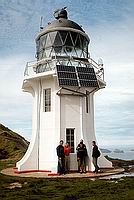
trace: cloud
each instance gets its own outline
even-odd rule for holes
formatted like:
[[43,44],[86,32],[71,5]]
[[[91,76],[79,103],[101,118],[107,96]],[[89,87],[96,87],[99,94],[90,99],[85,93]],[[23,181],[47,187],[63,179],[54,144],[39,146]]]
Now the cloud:
[[29,130],[29,127],[30,125],[31,127],[32,103],[32,97],[26,93],[23,93],[21,89],[22,84],[23,80],[23,73],[25,66],[26,61],[31,56],[25,55],[17,55],[16,53],[16,55],[4,57],[3,59],[0,59],[0,88],[0,97],[1,95],[0,102],[0,123],[4,124],[10,128],[15,131],[19,130],[21,134],[24,135],[24,132],[23,127],[25,130],[25,134],[26,138],[29,138],[29,134],[31,134],[28,129],[27,132],[26,129],[26,123]]
[[103,95],[101,97],[96,95],[97,96],[95,102],[95,120],[96,134],[101,144],[103,140],[107,141],[107,146],[108,144],[110,145],[115,143],[113,142],[120,141],[118,142],[124,144],[128,143],[126,138],[131,138],[131,144],[134,140],[134,125],[133,121],[134,117],[134,103],[133,105],[134,99],[134,95],[123,94],[123,96],[117,93],[111,94],[110,92],[106,94],[108,95],[107,96]]
[[22,93],[21,88],[23,77],[23,73],[27,61],[34,60],[35,50],[35,43],[34,38],[39,30],[40,16],[44,16],[43,21],[43,25],[47,25],[47,22],[54,20],[52,13],[56,9],[68,5],[69,19],[73,20],[82,25],[84,30],[89,34],[91,41],[90,48],[89,48],[92,58],[97,61],[101,56],[104,61],[105,77],[107,84],[106,88],[96,93],[95,98],[95,109],[96,131],[99,142],[107,144],[111,141],[113,144],[129,142],[131,143],[134,139],[133,133],[134,127],[133,122],[134,104],[133,106],[134,98],[133,86],[134,84],[134,62],[133,58],[134,46],[133,40],[134,30],[134,12],[134,2],[130,0],[124,1],[90,0],[92,1],[84,0],[73,1],[57,0],[52,1],[47,0],[29,1],[25,0],[21,1],[11,0],[6,1],[2,0],[0,2],[0,25],[1,29],[0,36],[0,51],[1,55],[0,64],[0,96],[0,121],[11,128],[22,133],[27,137],[29,137],[31,133],[31,120],[32,100],[30,94]]
[[130,11],[132,11],[132,7],[128,4],[122,13],[122,15],[119,20],[115,21],[111,21],[107,24],[107,20],[100,20],[100,22],[87,29],[91,36],[91,56],[97,60],[100,56],[104,59],[105,79],[107,83],[106,88],[96,93],[95,98],[95,122],[96,132],[98,140],[101,144],[105,143],[105,145],[112,144],[130,144],[134,143],[134,133],[133,135],[134,126],[133,122],[134,116],[134,93],[133,89],[134,81],[134,62],[133,58],[134,46],[133,40],[134,30],[134,26],[132,22],[134,19],[134,14]]

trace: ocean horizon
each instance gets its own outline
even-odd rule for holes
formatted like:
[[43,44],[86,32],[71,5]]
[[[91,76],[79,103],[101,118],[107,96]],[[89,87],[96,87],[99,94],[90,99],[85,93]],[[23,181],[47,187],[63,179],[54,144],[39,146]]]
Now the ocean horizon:
[[[115,158],[125,160],[134,160],[134,151],[131,150],[134,149],[134,146],[128,146],[130,145],[126,146],[128,145],[124,146],[118,146],[117,148],[117,146],[101,147],[100,148],[109,150],[112,152],[110,153],[103,153],[103,155],[107,155],[112,158]],[[123,153],[118,153],[113,151],[116,149],[117,149],[121,151],[123,151]]]

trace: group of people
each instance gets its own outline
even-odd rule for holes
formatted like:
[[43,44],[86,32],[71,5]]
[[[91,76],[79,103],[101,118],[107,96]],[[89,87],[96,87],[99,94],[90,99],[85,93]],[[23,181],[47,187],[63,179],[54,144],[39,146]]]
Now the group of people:
[[[58,162],[58,173],[60,174],[64,174],[69,172],[70,168],[70,158],[71,148],[70,148],[68,143],[67,142],[64,146],[63,143],[64,143],[62,139],[56,149],[57,150]],[[78,171],[80,173],[86,173],[86,163],[88,155],[86,146],[83,141],[84,140],[80,140],[80,142],[77,146],[76,151],[77,149],[77,153]],[[92,154],[93,162],[95,169],[94,173],[98,173],[99,168],[97,162],[97,160],[100,155],[100,151],[98,150],[98,146],[97,146],[95,141],[92,141],[92,146],[93,146],[92,150]]]

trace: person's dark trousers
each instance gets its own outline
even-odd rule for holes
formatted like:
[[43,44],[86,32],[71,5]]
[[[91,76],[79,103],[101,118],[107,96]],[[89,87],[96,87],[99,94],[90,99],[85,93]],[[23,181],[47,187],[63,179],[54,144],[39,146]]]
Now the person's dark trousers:
[[86,172],[86,168],[87,158],[85,155],[83,162],[83,172]]
[[99,158],[93,157],[93,162],[95,169],[96,174],[97,173],[99,169],[97,162],[97,159]]
[[76,161],[78,161],[78,172],[83,173],[84,172],[85,174],[86,170],[86,162],[85,157],[81,158],[80,158]]
[[78,166],[78,172],[80,172],[80,158],[77,158]]
[[58,157],[58,173],[60,174],[64,174],[65,172],[65,164],[64,161],[65,163],[64,158],[59,159]]
[[65,164],[64,162],[65,166],[65,172],[68,173],[69,173],[70,167],[70,156],[69,155],[65,155]]

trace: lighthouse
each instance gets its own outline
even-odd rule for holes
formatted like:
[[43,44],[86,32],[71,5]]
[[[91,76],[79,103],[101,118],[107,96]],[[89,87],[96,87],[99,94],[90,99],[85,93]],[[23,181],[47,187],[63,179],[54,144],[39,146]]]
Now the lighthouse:
[[[94,167],[92,161],[92,141],[96,140],[94,126],[94,94],[99,90],[105,88],[106,84],[104,80],[104,70],[102,62],[97,64],[90,56],[89,47],[90,39],[81,26],[74,22],[68,19],[68,14],[65,7],[54,12],[55,20],[49,23],[46,27],[42,27],[36,38],[36,61],[27,63],[24,75],[23,85],[22,87],[23,91],[31,93],[33,98],[32,125],[32,137],[27,151],[23,158],[16,164],[19,172],[32,171],[36,171],[53,173],[57,173],[57,167],[58,159],[56,153],[56,148],[61,138],[65,143],[69,143],[71,148],[70,159],[70,171],[74,171],[77,170],[77,156],[76,147],[80,140],[83,139],[88,151],[87,167],[87,171],[93,171]],[[99,166],[102,168],[107,167],[112,167],[112,163],[109,161],[101,154],[99,161]]]

